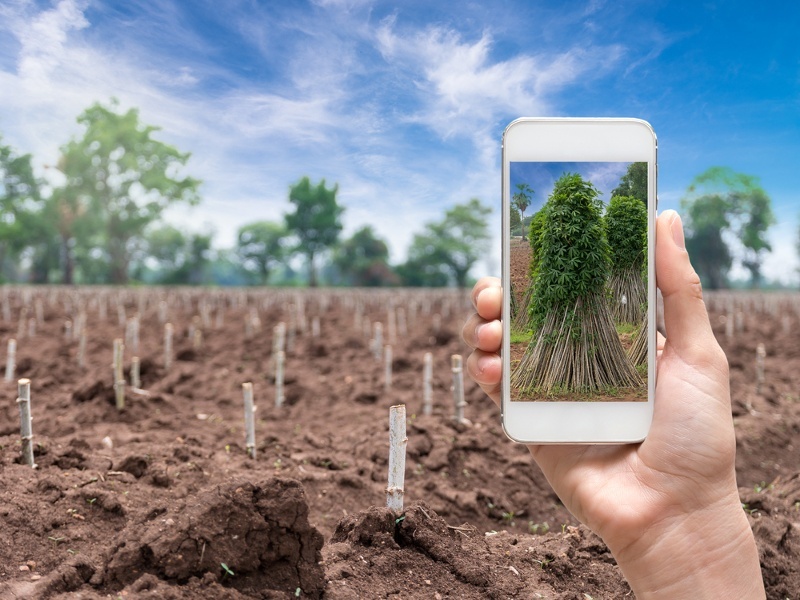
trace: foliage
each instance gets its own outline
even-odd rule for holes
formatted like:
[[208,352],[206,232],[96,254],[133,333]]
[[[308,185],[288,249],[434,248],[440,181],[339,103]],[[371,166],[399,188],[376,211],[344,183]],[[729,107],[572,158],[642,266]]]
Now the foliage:
[[154,261],[158,266],[156,281],[161,284],[174,285],[198,285],[208,282],[210,271],[212,233],[186,233],[170,225],[164,225],[147,232],[142,250],[142,261],[134,263],[137,268],[137,275],[141,278],[145,260]]
[[466,287],[468,274],[474,263],[489,250],[488,244],[490,239],[487,219],[492,210],[473,197],[468,203],[457,205],[446,211],[443,221],[426,224],[422,233],[415,234],[409,251],[407,264],[398,270],[404,278],[404,285],[415,285],[414,281],[426,281],[425,286],[434,282],[439,285],[446,284],[449,277],[459,287]]
[[399,278],[392,270],[388,263],[389,253],[387,244],[376,236],[371,226],[364,226],[355,232],[352,237],[345,241],[336,249],[333,261],[348,285],[364,287],[391,285],[399,283]]
[[542,248],[542,234],[544,230],[546,205],[534,214],[530,221],[529,230],[529,237],[531,248],[531,254],[530,273],[531,281],[535,282],[538,270],[540,256]]
[[340,217],[344,210],[337,202],[338,184],[330,189],[326,188],[324,179],[313,187],[308,177],[304,177],[290,188],[289,201],[295,208],[294,212],[285,215],[286,228],[299,239],[295,250],[307,257],[309,273],[309,285],[314,288],[317,284],[315,257],[335,245],[342,228]]
[[241,268],[260,285],[266,285],[273,268],[284,261],[287,251],[287,239],[288,233],[283,224],[270,221],[258,221],[244,225],[238,229],[237,237],[236,254],[240,260]]
[[606,234],[611,253],[611,270],[635,269],[640,270],[645,259],[645,248],[642,243],[646,238],[647,224],[647,211],[645,206],[636,198],[629,196],[614,196],[609,203],[604,217]]
[[[687,249],[696,261],[695,267],[711,288],[718,288],[727,286],[727,274],[731,266],[734,254],[738,254],[743,267],[749,270],[751,275],[751,285],[755,287],[761,283],[761,268],[765,253],[771,251],[771,247],[765,236],[768,228],[776,222],[769,197],[760,185],[756,177],[736,172],[726,167],[713,167],[698,175],[692,182],[682,203],[688,217],[686,239]],[[730,243],[736,252],[731,252]]]
[[610,251],[603,228],[601,203],[598,190],[579,175],[567,173],[556,181],[553,191],[544,208],[539,257],[536,270],[535,291],[531,308],[534,329],[538,329],[544,321],[548,313],[557,308],[574,305],[577,299],[602,292],[609,270]]
[[[521,183],[516,186],[518,191],[512,196],[512,206],[517,208],[520,212],[521,215],[524,219],[524,214],[531,202],[531,198],[535,192],[527,183]],[[523,240],[524,238],[524,229],[523,231]]]
[[648,193],[647,179],[648,171],[647,162],[633,162],[628,167],[626,173],[622,176],[618,185],[611,193],[611,197],[620,196],[633,197],[647,205]]
[[[85,129],[82,137],[63,146],[59,168],[66,177],[66,184],[53,193],[53,210],[61,215],[64,225],[61,230],[62,248],[69,251],[71,245],[101,249],[109,263],[109,278],[112,283],[125,283],[128,279],[128,270],[137,238],[141,238],[148,226],[157,221],[168,207],[179,202],[198,203],[197,189],[199,181],[190,177],[179,178],[176,174],[187,162],[190,155],[154,139],[152,135],[158,128],[140,124],[137,109],[131,109],[124,113],[117,113],[115,101],[109,108],[95,103],[77,119]],[[72,278],[68,266],[65,270],[65,280]]]
[[4,280],[6,275],[15,276],[15,267],[21,252],[34,240],[41,237],[42,223],[33,216],[40,208],[41,201],[38,182],[33,173],[30,155],[17,155],[11,147],[0,144],[0,282]]

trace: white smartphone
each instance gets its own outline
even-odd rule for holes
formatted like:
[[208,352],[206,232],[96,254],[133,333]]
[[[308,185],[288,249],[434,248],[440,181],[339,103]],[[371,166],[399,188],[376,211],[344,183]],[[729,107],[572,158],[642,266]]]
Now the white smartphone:
[[654,250],[657,178],[657,140],[650,124],[638,119],[594,118],[521,118],[508,125],[502,140],[502,229],[503,341],[502,420],[505,433],[516,442],[547,444],[618,444],[644,440],[652,422],[656,367]]

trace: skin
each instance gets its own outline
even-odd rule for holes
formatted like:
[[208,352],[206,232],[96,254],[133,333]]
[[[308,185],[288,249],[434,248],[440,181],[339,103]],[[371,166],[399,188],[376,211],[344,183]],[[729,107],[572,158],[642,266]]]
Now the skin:
[[[663,296],[666,339],[659,336],[654,418],[648,438],[640,444],[612,446],[586,445],[528,445],[531,454],[568,510],[605,540],[637,598],[765,598],[765,594],[754,536],[740,503],[735,476],[735,436],[732,422],[727,358],[712,333],[699,279],[686,253],[681,219],[675,211],[665,211],[656,222],[656,277]],[[498,278],[482,278],[473,288],[472,299],[476,312],[467,320],[461,336],[473,350],[467,361],[467,372],[499,406],[500,400],[502,326],[501,322],[502,292]]]

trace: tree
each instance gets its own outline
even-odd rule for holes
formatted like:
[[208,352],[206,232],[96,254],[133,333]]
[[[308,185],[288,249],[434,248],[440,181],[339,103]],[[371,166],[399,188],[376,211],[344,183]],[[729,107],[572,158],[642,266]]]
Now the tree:
[[270,221],[257,221],[240,227],[237,234],[236,253],[239,259],[243,270],[260,285],[266,285],[273,267],[283,262],[287,249],[286,245],[288,232],[283,224]]
[[0,144],[0,282],[8,276],[17,277],[16,267],[20,253],[35,240],[40,238],[44,223],[37,217],[40,210],[41,199],[38,182],[33,173],[30,155],[18,155],[11,147]]
[[391,285],[399,284],[399,278],[392,270],[388,263],[389,253],[387,244],[376,236],[371,226],[367,225],[359,229],[336,249],[333,261],[349,285],[364,287]]
[[618,196],[633,197],[641,201],[647,206],[648,194],[648,168],[646,162],[633,162],[628,167],[626,173],[622,176],[618,185],[611,193],[611,197]]
[[512,236],[522,235],[522,219],[519,210],[514,206],[510,206],[510,220],[509,225],[510,231]]
[[299,182],[290,188],[289,200],[295,207],[295,211],[285,215],[286,228],[299,239],[295,250],[307,257],[310,287],[317,287],[317,279],[315,257],[332,247],[337,241],[342,228],[340,217],[344,210],[337,202],[338,184],[331,189],[326,188],[324,179],[314,187],[308,177],[303,177]]
[[557,391],[593,392],[609,387],[632,387],[642,384],[638,374],[628,359],[617,335],[605,298],[605,287],[610,265],[610,251],[602,221],[602,207],[597,189],[579,175],[566,173],[557,180],[545,206],[541,229],[531,312],[534,335],[522,359],[511,375],[512,386],[518,390],[551,393]]
[[727,274],[737,253],[742,266],[750,271],[752,286],[760,285],[761,269],[765,253],[771,251],[771,246],[765,238],[768,228],[776,222],[769,197],[759,184],[756,177],[736,172],[726,167],[711,167],[694,179],[681,203],[687,214],[686,239],[687,250],[691,253],[695,267],[710,289],[727,287]]
[[[158,128],[140,124],[137,109],[131,109],[124,113],[115,113],[116,101],[109,108],[94,103],[77,120],[85,129],[82,138],[74,140],[62,147],[62,158],[58,166],[66,176],[65,186],[53,193],[64,213],[71,220],[70,231],[65,231],[66,247],[71,243],[87,246],[97,243],[108,261],[110,282],[123,285],[128,279],[128,271],[136,239],[142,237],[147,227],[158,220],[166,208],[180,202],[195,204],[200,200],[196,192],[200,181],[190,177],[179,178],[176,174],[186,163],[190,155],[154,139],[152,135]],[[82,227],[100,233],[100,239],[93,241],[77,236]],[[84,227],[90,222],[100,226]]]
[[446,211],[444,219],[439,222],[426,224],[423,232],[415,235],[408,253],[407,266],[400,271],[409,273],[412,266],[417,269],[422,269],[437,281],[441,281],[441,275],[446,273],[457,286],[463,288],[467,286],[467,277],[471,268],[478,259],[488,252],[490,236],[488,229],[487,218],[492,210],[477,199],[472,199],[467,203],[457,205]]
[[647,210],[644,204],[635,197],[614,196],[609,203],[604,219],[606,233],[610,249],[611,265],[608,286],[610,292],[611,312],[616,322],[639,325],[643,320],[647,299],[647,292],[642,272],[646,259]]
[[[522,219],[524,219],[524,214],[531,202],[531,197],[535,192],[527,183],[521,183],[516,185],[518,192],[513,195],[512,200],[512,205],[517,208],[520,212]],[[523,229],[523,239],[525,239],[525,234]]]

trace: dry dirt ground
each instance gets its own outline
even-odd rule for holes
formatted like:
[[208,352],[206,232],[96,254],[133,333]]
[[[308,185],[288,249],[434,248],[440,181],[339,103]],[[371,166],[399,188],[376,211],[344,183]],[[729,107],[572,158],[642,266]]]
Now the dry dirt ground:
[[[8,339],[18,338],[15,380],[0,383],[4,401],[0,406],[0,598],[62,599],[137,598],[150,599],[351,598],[623,598],[630,592],[604,543],[567,514],[524,448],[507,441],[500,427],[498,410],[470,381],[465,382],[468,425],[452,421],[450,355],[467,353],[459,334],[469,308],[465,293],[450,291],[244,291],[0,288],[0,368]],[[770,598],[800,598],[800,299],[755,295],[710,297],[714,326],[730,360],[740,493],[756,535]],[[123,317],[141,313],[140,349],[143,394],[128,390],[125,410],[115,408],[111,366],[113,338],[124,337]],[[404,517],[385,510],[389,406],[406,403],[408,414],[408,450]],[[21,463],[16,378],[30,378],[36,469]],[[276,409],[271,363],[274,324],[287,322],[286,405]],[[382,322],[384,342],[390,341],[389,310],[396,310],[392,391],[384,390],[384,366],[370,349],[370,322]],[[241,383],[253,381],[256,401],[257,458],[246,456]],[[433,415],[422,415],[423,354],[434,354]],[[84,368],[78,365],[79,341],[65,339],[65,320],[78,321],[84,311],[88,334]],[[165,370],[162,315],[175,325],[174,363]],[[758,342],[766,344],[766,382],[756,394],[755,357]],[[187,334],[191,328],[203,331],[199,349]],[[247,338],[245,319],[261,321]],[[737,322],[730,337],[725,334],[729,318]],[[313,317],[319,317],[319,336],[313,336]],[[131,339],[126,350],[126,369],[131,355]]]

